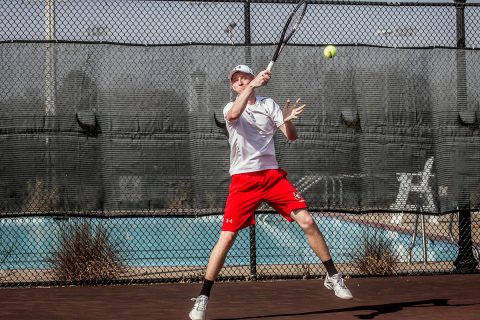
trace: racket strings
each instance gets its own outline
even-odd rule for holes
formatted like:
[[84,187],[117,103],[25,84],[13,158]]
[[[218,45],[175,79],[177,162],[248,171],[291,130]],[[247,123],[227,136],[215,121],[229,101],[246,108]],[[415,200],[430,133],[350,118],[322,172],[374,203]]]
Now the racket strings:
[[300,24],[302,20],[306,7],[306,3],[304,3],[304,4],[299,7],[298,7],[291,20],[287,28],[286,34],[286,38],[288,38],[293,34]]

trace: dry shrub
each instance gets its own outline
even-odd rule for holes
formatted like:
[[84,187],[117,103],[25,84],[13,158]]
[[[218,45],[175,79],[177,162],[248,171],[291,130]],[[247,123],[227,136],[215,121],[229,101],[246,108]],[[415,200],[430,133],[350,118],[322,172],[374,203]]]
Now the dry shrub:
[[118,250],[110,240],[108,231],[104,227],[99,226],[94,229],[89,222],[82,221],[81,223],[75,223],[70,225],[61,231],[59,249],[55,252],[50,262],[53,267],[54,273],[59,280],[78,283],[85,283],[106,282],[118,279],[124,270],[123,260]]
[[354,259],[354,263],[357,269],[365,275],[378,276],[392,275],[396,273],[396,271],[398,260],[393,249],[390,241],[384,239],[377,235],[371,236],[364,236],[364,248],[355,254]]

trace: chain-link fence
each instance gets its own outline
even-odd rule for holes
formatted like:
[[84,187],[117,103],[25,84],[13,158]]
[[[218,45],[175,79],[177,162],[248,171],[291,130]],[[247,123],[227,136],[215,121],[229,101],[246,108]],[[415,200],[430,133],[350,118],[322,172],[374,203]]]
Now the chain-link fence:
[[[233,66],[245,62],[259,72],[269,63],[284,23],[296,1],[204,1],[64,0],[0,1],[0,271],[0,285],[43,283],[97,283],[153,281],[192,281],[200,279],[220,229],[229,182],[229,146],[224,134],[223,106],[234,98],[226,74]],[[280,104],[300,96],[308,106],[296,124],[300,139],[292,144],[278,135],[275,142],[279,162],[306,200],[331,249],[334,260],[343,272],[353,275],[440,272],[472,272],[478,269],[480,184],[480,55],[480,5],[473,3],[401,3],[310,1],[303,23],[275,65],[271,82],[258,93],[272,97]],[[320,277],[325,273],[297,225],[287,223],[265,204],[257,210],[255,227],[241,231],[220,276],[225,279]],[[322,57],[325,44],[336,44],[339,53],[332,60]]]

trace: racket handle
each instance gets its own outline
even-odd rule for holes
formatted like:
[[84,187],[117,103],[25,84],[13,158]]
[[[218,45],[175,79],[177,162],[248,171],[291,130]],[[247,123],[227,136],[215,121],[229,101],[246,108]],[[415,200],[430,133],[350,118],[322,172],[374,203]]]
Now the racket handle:
[[270,62],[267,67],[267,70],[270,71],[271,71],[273,67],[274,61],[270,61]]

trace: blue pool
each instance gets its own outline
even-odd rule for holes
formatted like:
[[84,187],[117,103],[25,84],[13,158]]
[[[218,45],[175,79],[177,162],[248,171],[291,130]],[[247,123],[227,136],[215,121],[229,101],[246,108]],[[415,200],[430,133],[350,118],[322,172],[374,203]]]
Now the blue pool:
[[[130,266],[205,266],[210,252],[217,239],[222,219],[221,215],[192,218],[161,217],[95,218],[89,219],[93,227],[101,225],[109,231],[112,243],[118,247],[125,262]],[[60,219],[45,217],[32,217],[28,218],[0,218],[0,269],[40,269],[49,268],[48,261],[59,246],[60,231],[81,218]],[[257,264],[294,264],[315,263],[319,260],[313,253],[306,242],[302,230],[295,224],[286,222],[278,215],[258,215],[256,229]],[[361,249],[365,235],[374,235],[390,241],[400,261],[408,261],[408,248],[412,239],[412,235],[372,227],[316,214],[315,218],[329,245],[332,255],[337,263],[347,263],[353,260],[352,252]],[[455,243],[428,239],[427,243],[428,261],[454,261],[458,254],[458,249]],[[226,265],[249,265],[249,230],[241,231],[226,261]],[[422,239],[418,236],[412,254],[412,261],[422,261]]]

